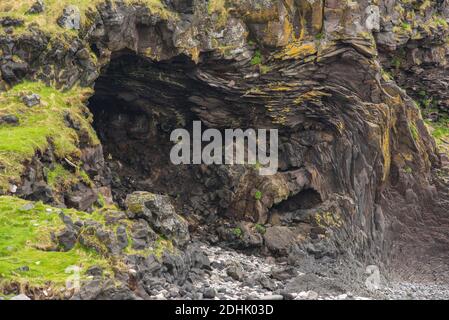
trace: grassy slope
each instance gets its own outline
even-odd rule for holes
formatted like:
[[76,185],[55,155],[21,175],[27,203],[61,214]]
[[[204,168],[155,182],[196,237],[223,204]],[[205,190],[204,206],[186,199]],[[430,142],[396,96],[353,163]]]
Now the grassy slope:
[[430,126],[430,131],[435,140],[440,151],[440,152],[444,153],[449,156],[449,118],[445,118],[436,123],[428,123],[429,128]]
[[[9,91],[0,93],[0,116],[12,114],[18,117],[20,122],[18,126],[4,124],[0,126],[0,189],[6,190],[10,182],[18,181],[24,169],[24,162],[30,159],[38,151],[43,151],[48,148],[51,143],[58,158],[76,159],[79,155],[77,131],[68,127],[64,119],[65,115],[68,114],[79,123],[82,129],[90,138],[92,145],[97,145],[99,141],[90,125],[92,118],[84,115],[85,107],[83,102],[90,89],[73,88],[66,92],[61,92],[38,82],[25,82],[14,87]],[[37,92],[41,98],[41,104],[30,108],[21,102],[21,95]]]
[[[37,287],[46,287],[50,285],[54,287],[62,287],[70,274],[66,273],[66,269],[71,266],[80,266],[82,275],[91,265],[98,265],[110,271],[110,264],[108,260],[100,256],[95,252],[78,246],[67,252],[46,251],[42,250],[51,246],[50,232],[56,232],[64,227],[59,215],[60,209],[51,208],[40,203],[34,203],[34,208],[26,211],[25,207],[29,202],[17,198],[2,196],[0,200],[0,290],[9,283],[17,283]],[[89,216],[87,214],[73,210],[63,210],[65,214],[81,218]],[[30,271],[19,271],[18,268],[28,266]]]
[[[15,86],[8,91],[0,93],[0,116],[9,115],[16,115],[20,122],[18,126],[5,124],[0,125],[0,193],[9,189],[9,184],[18,182],[26,164],[37,152],[41,152],[52,146],[59,161],[66,158],[75,163],[80,155],[78,133],[69,127],[64,119],[67,114],[74,119],[89,138],[92,146],[100,143],[91,126],[91,117],[84,104],[91,91],[87,88],[76,87],[63,92],[38,82],[27,82]],[[63,287],[67,278],[71,274],[65,272],[68,266],[80,266],[83,274],[91,265],[100,265],[110,274],[113,267],[112,262],[90,249],[84,248],[79,245],[67,252],[45,251],[52,244],[50,234],[59,230],[63,227],[59,214],[60,210],[39,203],[33,203],[14,197],[0,196],[0,293],[13,284],[35,288],[55,288]],[[0,17],[6,16],[24,19],[26,25],[14,29],[14,34],[19,35],[26,32],[32,24],[54,39],[60,39],[77,36],[77,31],[61,29],[56,22],[66,5],[75,5],[80,9],[82,27],[89,24],[86,12],[105,0],[45,0],[46,9],[43,13],[31,15],[25,14],[35,0],[0,0]],[[64,188],[77,181],[90,182],[84,171],[70,172],[61,165],[57,164],[47,171],[47,183],[54,188]],[[131,254],[155,254],[159,256],[166,250],[173,251],[171,241],[159,237],[154,246],[143,251],[131,250],[131,241],[125,252]],[[159,0],[125,0],[126,3],[137,3],[145,5],[152,11],[157,13],[163,18],[176,17],[175,13],[170,12]],[[77,219],[94,219],[104,225],[103,216],[98,210],[93,214],[71,210],[64,210],[65,214]],[[29,108],[21,102],[21,96],[33,93],[40,94],[42,104]],[[33,209],[25,210],[24,205],[33,204]],[[19,271],[24,266],[28,267],[30,271]],[[4,31],[0,27],[0,36]]]
[[[71,217],[73,221],[82,220],[93,220],[99,223],[106,230],[115,231],[119,224],[126,226],[128,237],[131,232],[132,220],[123,220],[119,223],[106,225],[104,216],[110,209],[114,211],[116,208],[101,208],[90,214],[72,209],[60,209],[45,205],[40,202],[32,202],[9,196],[0,196],[0,296],[12,285],[18,285],[29,288],[57,290],[65,286],[66,279],[72,274],[66,272],[68,267],[77,266],[81,268],[81,280],[87,279],[85,273],[89,267],[96,265],[103,268],[105,277],[113,277],[113,270],[123,269],[124,265],[119,258],[110,259],[103,244],[98,242],[98,239],[81,229],[81,232],[93,247],[86,248],[78,244],[71,250],[66,252],[58,251],[46,251],[50,249],[54,250],[56,245],[51,238],[51,232],[56,233],[65,227],[59,215],[61,211],[67,216]],[[167,251],[174,252],[173,242],[160,236],[153,245],[143,250],[132,250],[132,240],[129,236],[129,246],[123,250],[125,254],[133,254],[145,257],[152,254],[160,258],[163,253]],[[19,270],[25,266],[29,267],[28,271]]]

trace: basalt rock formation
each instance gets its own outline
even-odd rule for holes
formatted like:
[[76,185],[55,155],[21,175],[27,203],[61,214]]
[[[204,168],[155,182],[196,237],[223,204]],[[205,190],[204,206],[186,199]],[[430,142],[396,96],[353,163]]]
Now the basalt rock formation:
[[[441,176],[445,164],[423,120],[417,100],[431,95],[439,109],[447,108],[446,66],[449,5],[447,1],[418,1],[272,0],[184,1],[167,0],[155,3],[143,1],[94,1],[96,5],[81,11],[81,25],[78,30],[69,19],[79,20],[77,10],[60,12],[65,22],[55,34],[35,22],[26,24],[25,31],[10,26],[14,16],[2,18],[3,32],[0,36],[0,88],[7,93],[23,81],[42,82],[63,92],[75,88],[93,88],[92,92],[82,96],[84,104],[76,115],[64,113],[64,124],[75,132],[76,152],[61,154],[51,141],[24,162],[24,170],[15,178],[4,178],[3,193],[86,211],[92,208],[99,196],[105,201],[126,208],[127,196],[138,190],[169,196],[177,213],[186,219],[191,232],[205,235],[213,242],[222,242],[242,248],[290,258],[303,251],[319,259],[346,258],[390,268],[405,277],[409,273],[398,268],[406,262],[411,266],[435,260],[439,267],[444,264],[447,243],[447,184]],[[191,129],[194,120],[202,121],[203,128],[279,129],[279,169],[273,176],[260,176],[256,167],[248,165],[173,165],[169,158],[171,146],[170,133],[177,128]],[[53,188],[45,171],[57,165],[81,169],[88,175],[89,183],[81,179]],[[0,163],[7,176],[9,163]],[[421,273],[432,277],[430,267]]]

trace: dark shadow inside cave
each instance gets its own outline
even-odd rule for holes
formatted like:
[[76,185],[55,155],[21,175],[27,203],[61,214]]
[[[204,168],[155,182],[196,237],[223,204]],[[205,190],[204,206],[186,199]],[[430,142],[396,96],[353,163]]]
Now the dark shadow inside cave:
[[308,222],[309,216],[315,212],[318,207],[323,203],[321,195],[315,189],[311,188],[306,188],[300,192],[273,206],[270,211],[271,218],[271,222],[272,222],[278,219],[284,223],[289,224],[293,222]]
[[105,159],[111,173],[110,177],[114,200],[123,205],[125,196],[133,191],[142,190],[158,193],[168,194],[181,203],[183,199],[202,192],[203,185],[198,177],[198,166],[190,165],[173,165],[170,160],[170,151],[173,145],[170,139],[170,133],[177,128],[185,128],[191,132],[192,121],[199,120],[191,110],[193,104],[188,101],[190,92],[202,91],[199,84],[188,77],[193,67],[189,59],[181,57],[170,61],[157,63],[128,52],[120,52],[115,54],[109,64],[95,83],[95,93],[89,101],[89,108],[94,116],[94,127],[102,143]]
[[289,212],[301,209],[301,210],[305,210],[314,208],[323,202],[320,195],[315,189],[307,188],[283,201],[272,208],[276,210],[283,212]]
[[[95,84],[95,94],[90,98],[88,106],[94,117],[94,127],[102,143],[104,155],[109,172],[106,176],[106,184],[110,184],[114,201],[123,207],[126,196],[135,191],[147,191],[171,196],[179,212],[186,215],[192,212],[206,215],[217,213],[225,214],[230,205],[234,185],[227,172],[222,166],[190,165],[174,165],[170,160],[170,152],[173,146],[170,135],[173,130],[184,127],[192,134],[192,122],[201,119],[202,131],[208,127],[221,129],[230,128],[252,128],[255,124],[247,120],[253,118],[258,119],[256,108],[250,108],[248,103],[238,92],[234,95],[228,91],[220,91],[221,72],[213,69],[207,63],[197,66],[188,57],[180,56],[168,61],[156,62],[128,51],[114,52],[109,64],[105,67]],[[299,209],[306,210],[317,206],[322,202],[319,193],[311,189],[306,189],[279,204],[272,209],[279,212],[291,212]]]

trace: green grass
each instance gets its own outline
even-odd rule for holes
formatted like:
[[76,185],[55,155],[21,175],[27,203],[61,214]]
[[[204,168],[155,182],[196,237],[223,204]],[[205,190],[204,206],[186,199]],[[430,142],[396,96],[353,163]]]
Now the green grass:
[[47,175],[47,182],[50,187],[56,187],[60,185],[64,186],[68,186],[72,183],[73,175],[72,173],[59,164],[57,164],[54,169],[49,171]]
[[[109,262],[91,250],[85,249],[78,245],[70,251],[64,252],[41,250],[53,246],[50,235],[51,231],[56,232],[64,227],[59,215],[60,209],[51,208],[40,203],[34,203],[34,209],[24,210],[24,206],[30,202],[13,197],[1,196],[0,201],[0,291],[9,284],[19,284],[37,288],[43,286],[62,287],[70,274],[66,273],[66,268],[73,266],[80,266],[82,279],[85,271],[91,266],[98,265],[106,270],[110,270]],[[64,210],[65,214],[73,216],[87,217],[89,215],[73,210]],[[30,271],[17,271],[22,266],[28,266]]]
[[437,139],[445,139],[449,138],[449,121],[445,122],[441,122],[436,124],[433,124],[434,129],[432,133],[433,136]]
[[438,147],[439,151],[448,155],[449,157],[449,118],[445,118],[436,123],[432,122],[425,122],[428,126],[433,137],[434,137]]
[[252,57],[251,61],[251,65],[260,65],[262,62],[262,55],[260,50],[256,50],[253,57]]
[[256,224],[255,227],[256,231],[261,234],[265,234],[266,232],[266,227],[264,225],[260,224]]
[[233,227],[232,232],[236,237],[241,238],[243,236],[243,232],[241,228],[237,227],[235,228],[234,229]]
[[[35,0],[1,0],[0,7],[0,17],[9,16],[25,20],[25,26],[15,29],[17,33],[25,32],[29,25],[33,24],[38,26],[41,30],[53,35],[58,35],[70,33],[74,35],[79,31],[71,30],[66,30],[62,28],[57,24],[57,20],[62,13],[64,8],[68,5],[75,5],[80,9],[81,17],[81,25],[86,27],[92,23],[89,19],[87,14],[89,10],[94,10],[97,5],[106,1],[104,0],[44,0],[46,8],[43,13],[30,15],[26,13]],[[153,12],[157,12],[163,19],[176,15],[167,9],[160,0],[123,0],[128,4],[141,4],[147,6]]]
[[394,57],[391,62],[391,64],[395,69],[399,69],[401,67],[402,61],[401,63],[401,58],[397,57]]
[[415,124],[416,123],[412,123],[410,124],[410,128],[412,135],[413,139],[416,141],[418,140],[419,136],[418,130]]
[[[6,190],[10,182],[16,183],[20,181],[20,176],[24,169],[24,163],[32,158],[38,151],[43,152],[51,145],[56,156],[60,159],[67,158],[74,162],[79,158],[80,154],[78,147],[79,140],[77,132],[68,126],[64,117],[68,115],[81,126],[81,131],[89,137],[91,145],[96,145],[100,143],[91,125],[92,119],[89,115],[86,119],[87,109],[83,103],[90,93],[90,89],[75,87],[68,91],[62,92],[38,82],[26,82],[17,85],[7,92],[0,93],[0,116],[10,114],[16,115],[21,123],[17,126],[7,125],[0,125],[0,189]],[[30,108],[21,102],[22,95],[36,93],[41,96],[41,104]],[[62,171],[58,168],[54,176]]]
[[413,31],[412,30],[412,26],[407,22],[403,22],[401,25],[401,27],[404,31],[409,32]]

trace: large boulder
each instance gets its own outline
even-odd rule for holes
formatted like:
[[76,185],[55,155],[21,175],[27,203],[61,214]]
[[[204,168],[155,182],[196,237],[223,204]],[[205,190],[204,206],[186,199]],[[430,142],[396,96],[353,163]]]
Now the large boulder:
[[264,239],[266,247],[272,252],[278,254],[285,254],[291,246],[295,241],[295,234],[288,227],[280,226],[274,226],[266,229],[266,231],[264,235]]
[[79,184],[74,187],[72,191],[67,194],[66,199],[66,203],[69,207],[73,207],[81,211],[85,211],[91,208],[93,204],[98,200],[98,194],[94,190],[88,187],[83,184]]
[[141,218],[147,221],[153,229],[162,235],[173,241],[175,245],[182,246],[186,244],[189,241],[190,237],[188,229],[188,225],[184,218],[183,218],[177,214],[168,196],[155,194],[147,192],[135,192],[127,196],[126,200],[126,204],[130,218]]

